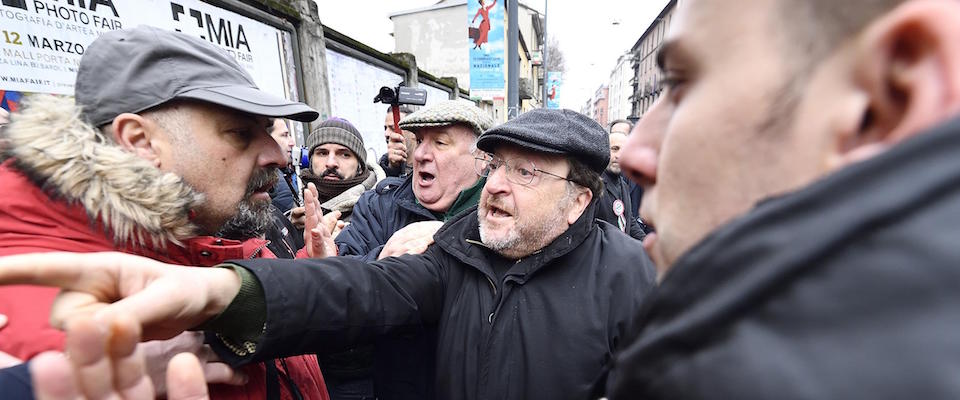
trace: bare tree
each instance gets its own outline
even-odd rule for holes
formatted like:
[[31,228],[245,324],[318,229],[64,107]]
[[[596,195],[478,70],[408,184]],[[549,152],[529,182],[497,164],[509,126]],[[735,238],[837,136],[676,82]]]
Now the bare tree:
[[564,55],[555,36],[550,36],[547,41],[546,49],[547,53],[546,58],[546,71],[557,71],[562,73],[565,72],[565,64]]

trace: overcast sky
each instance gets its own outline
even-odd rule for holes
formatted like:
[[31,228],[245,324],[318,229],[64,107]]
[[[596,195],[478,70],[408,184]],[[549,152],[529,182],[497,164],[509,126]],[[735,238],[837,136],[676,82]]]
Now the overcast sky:
[[[619,55],[629,50],[650,23],[669,0],[593,0],[586,2],[575,0],[551,0],[548,5],[548,35],[556,37],[565,56],[567,68],[560,106],[576,110],[602,85],[606,83]],[[435,4],[438,0],[317,0],[322,23],[382,52],[392,52],[394,48],[393,38],[390,34],[394,28],[388,14]],[[545,0],[520,0],[525,4],[543,12]]]

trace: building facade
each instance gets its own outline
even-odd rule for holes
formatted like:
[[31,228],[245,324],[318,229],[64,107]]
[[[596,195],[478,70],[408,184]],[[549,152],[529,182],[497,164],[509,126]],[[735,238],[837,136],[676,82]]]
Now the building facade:
[[[455,77],[460,87],[469,88],[470,76],[467,0],[443,0],[431,6],[398,12],[390,15],[394,28],[395,52],[408,53],[415,55],[419,67],[437,75]],[[521,2],[518,7],[519,47],[520,67],[518,88],[520,92],[521,112],[542,106],[541,95],[544,82],[540,64],[533,62],[533,54],[542,52],[542,39],[543,17],[541,13]],[[506,101],[498,98],[481,106],[489,110],[496,121],[506,122]],[[509,75],[504,71],[505,79]]]
[[608,85],[608,106],[607,121],[613,121],[619,119],[626,119],[632,115],[632,108],[631,97],[633,93],[633,53],[629,52],[620,56],[616,66],[611,73]]
[[631,52],[633,56],[633,66],[632,95],[630,99],[632,106],[631,117],[641,117],[650,107],[654,103],[661,92],[662,73],[657,66],[656,61],[657,53],[666,36],[676,8],[677,0],[670,0],[661,12],[632,47]]
[[608,121],[608,87],[604,85],[597,89],[593,97],[592,102],[591,112],[590,116],[602,126],[606,128]]

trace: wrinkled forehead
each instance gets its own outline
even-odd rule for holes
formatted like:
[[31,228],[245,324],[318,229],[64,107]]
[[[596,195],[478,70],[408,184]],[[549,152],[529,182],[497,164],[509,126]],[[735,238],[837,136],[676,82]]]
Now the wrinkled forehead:
[[468,126],[462,123],[457,122],[450,125],[421,127],[413,129],[413,132],[418,139],[425,140],[445,138],[451,140],[469,142],[475,141],[477,137],[472,129]]

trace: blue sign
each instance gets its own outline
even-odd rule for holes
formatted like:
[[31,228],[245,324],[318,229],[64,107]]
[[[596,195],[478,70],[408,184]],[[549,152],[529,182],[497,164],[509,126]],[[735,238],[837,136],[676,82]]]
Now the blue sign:
[[562,73],[555,71],[547,71],[547,86],[546,103],[548,109],[559,109],[560,87],[562,84]]
[[505,66],[504,59],[505,32],[504,27],[504,6],[496,0],[468,0],[468,26],[470,65],[470,86],[471,96],[488,100],[498,97],[504,97],[505,82],[504,75]]

